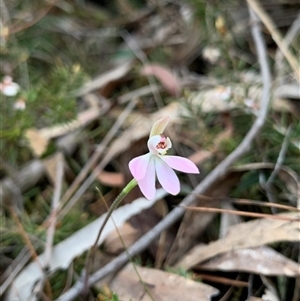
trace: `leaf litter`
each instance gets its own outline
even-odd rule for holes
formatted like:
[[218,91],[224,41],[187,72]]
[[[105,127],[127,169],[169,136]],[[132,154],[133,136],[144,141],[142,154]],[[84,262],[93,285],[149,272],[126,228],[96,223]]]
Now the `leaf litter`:
[[[128,163],[133,157],[144,155],[143,145],[154,122],[169,115],[171,125],[167,132],[174,144],[173,154],[187,157],[197,164],[202,174],[196,177],[180,175],[182,189],[178,196],[170,196],[161,190],[154,202],[137,200],[141,193],[136,189],[129,194],[123,206],[115,211],[115,221],[120,231],[110,222],[101,238],[100,258],[108,253],[117,257],[119,252],[132,245],[158,222],[153,205],[159,199],[164,204],[159,215],[162,222],[214,168],[236,148],[251,126],[260,109],[260,100],[264,92],[257,57],[249,29],[249,20],[244,14],[246,6],[236,3],[214,5],[190,0],[179,3],[145,3],[141,1],[113,1],[109,4],[76,3],[51,1],[33,12],[26,2],[4,1],[4,33],[0,38],[3,61],[0,70],[1,79],[10,76],[18,89],[9,94],[2,93],[1,134],[1,209],[4,217],[1,223],[1,254],[5,260],[1,272],[1,292],[7,300],[32,300],[64,298],[64,291],[72,291],[71,285],[84,270],[83,258],[92,244],[103,218],[103,207],[94,188],[98,185],[108,206],[130,179]],[[257,135],[255,144],[226,175],[207,190],[201,212],[188,213],[174,226],[164,229],[158,240],[134,258],[141,266],[130,264],[115,274],[109,286],[121,300],[232,300],[236,301],[240,293],[244,299],[297,301],[299,269],[299,213],[291,208],[300,209],[299,152],[299,84],[295,79],[294,52],[297,42],[295,37],[280,60],[281,69],[275,69],[270,109],[265,128]],[[265,23],[267,14],[284,33],[295,27],[297,4],[276,3],[273,10],[252,0],[248,3],[257,13],[270,32],[265,33],[270,57],[274,49],[282,50],[282,42],[277,33],[278,28]],[[51,254],[48,274],[43,274],[35,261],[18,265],[20,250],[26,245],[19,239],[22,234],[10,218],[13,209],[34,246],[37,241],[47,244],[37,248],[38,259],[42,265],[48,264],[44,253]],[[60,184],[62,192],[71,191],[55,209],[54,244],[47,245],[50,235],[46,230],[53,216],[52,195],[58,194],[56,182],[57,157],[62,161],[64,178]],[[288,126],[292,128],[283,165],[278,169],[277,161]],[[261,189],[260,176],[268,177],[275,170],[279,170],[267,193]],[[193,273],[193,277],[184,277],[162,270],[170,266]],[[118,119],[128,101],[131,107],[120,124]],[[75,180],[83,169],[86,178],[91,174],[90,182]],[[61,281],[67,268],[73,276]],[[282,16],[292,14],[282,27]],[[269,202],[270,192],[279,204]],[[279,285],[273,284],[265,277],[272,277]],[[13,268],[14,278],[7,277]],[[92,289],[89,298],[97,297]],[[275,214],[269,209],[276,208],[279,214]],[[85,221],[79,230],[79,221]],[[203,283],[197,281],[203,274]],[[100,283],[96,289],[105,289]],[[42,38],[35,40],[36,33]],[[55,281],[50,277],[55,273]]]
[[[51,261],[48,268],[48,272],[52,273],[59,269],[66,269],[75,257],[79,256],[90,248],[94,243],[99,227],[102,223],[105,216],[101,216],[96,220],[80,230],[76,232],[65,240],[55,246],[53,250]],[[37,281],[41,279],[43,274],[39,266],[35,263],[31,263],[17,276],[12,285],[12,288],[7,296],[8,300],[14,300],[20,295],[25,299],[37,300],[32,297],[32,292]],[[130,217],[151,206],[161,197],[165,194],[164,190],[159,192],[156,199],[152,201],[147,201],[143,198],[139,199],[134,202],[116,210],[113,215],[111,220],[106,226],[102,236],[98,243],[101,244],[106,237],[117,227],[119,227]],[[44,269],[45,254],[41,254],[38,258],[38,260]]]

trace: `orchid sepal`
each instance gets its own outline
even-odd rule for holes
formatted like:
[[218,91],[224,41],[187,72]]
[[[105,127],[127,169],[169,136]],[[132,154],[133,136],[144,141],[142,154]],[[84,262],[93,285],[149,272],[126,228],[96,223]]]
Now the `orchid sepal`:
[[155,122],[153,126],[152,127],[149,137],[150,138],[157,135],[161,135],[164,131],[170,120],[170,117],[166,116],[167,117],[164,117]]

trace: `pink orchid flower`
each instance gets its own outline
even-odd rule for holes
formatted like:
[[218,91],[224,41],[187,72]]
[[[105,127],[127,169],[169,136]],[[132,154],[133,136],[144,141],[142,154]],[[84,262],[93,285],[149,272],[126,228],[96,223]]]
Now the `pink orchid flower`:
[[146,154],[133,159],[129,163],[129,168],[132,174],[139,186],[141,191],[147,199],[151,200],[155,197],[156,189],[155,184],[157,175],[158,180],[164,189],[170,194],[175,195],[180,192],[180,184],[177,176],[173,169],[183,172],[196,174],[200,172],[193,162],[186,158],[178,156],[172,156],[166,155],[167,152],[172,146],[171,140],[163,135],[163,131],[169,122],[169,117],[166,117],[159,120],[153,125],[147,145],[150,152]]

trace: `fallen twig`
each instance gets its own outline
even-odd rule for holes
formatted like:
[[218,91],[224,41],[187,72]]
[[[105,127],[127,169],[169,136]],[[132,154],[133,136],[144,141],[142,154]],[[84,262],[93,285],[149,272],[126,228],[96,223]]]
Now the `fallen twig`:
[[226,209],[216,208],[200,207],[184,206],[185,209],[188,210],[204,212],[217,213],[223,213],[241,216],[255,217],[258,218],[265,218],[281,220],[296,221],[300,221],[300,219],[298,218],[293,218],[287,217],[280,215],[281,216],[270,214],[259,213],[243,211]]
[[[275,70],[276,78],[279,82],[279,86],[283,85],[283,80],[284,70],[285,70],[283,62],[284,57],[282,52],[278,48],[275,54]],[[283,40],[283,44],[284,42],[288,48],[293,41],[295,37],[299,34],[300,26],[300,12],[297,17],[292,24]]]
[[14,260],[13,262],[5,271],[1,276],[0,279],[1,286],[0,287],[0,297],[4,294],[7,289],[11,284],[20,271],[23,270],[24,266],[27,264],[31,257],[31,255],[27,247],[24,247],[17,256]]
[[285,210],[294,211],[300,211],[298,208],[286,205],[273,203],[269,203],[267,202],[254,200],[246,199],[229,198],[225,197],[215,198],[217,197],[210,197],[202,195],[197,195],[196,197],[200,199],[206,200],[210,202],[214,200],[216,200],[222,202],[229,202],[235,204],[250,205],[255,206],[259,206],[272,208],[272,207]]
[[51,208],[51,212],[49,220],[49,225],[47,231],[47,236],[45,250],[45,254],[46,260],[45,258],[46,263],[45,266],[47,269],[49,265],[51,260],[52,249],[56,223],[60,199],[61,195],[63,178],[64,170],[63,156],[60,154],[57,161],[56,168],[56,178],[55,182],[54,191]]
[[[280,171],[285,159],[290,137],[292,127],[289,127],[287,131],[281,147],[281,149],[278,156],[276,164],[271,174],[267,180],[266,180],[262,174],[259,175],[260,183],[262,187],[265,191],[267,195],[269,202],[273,203],[277,203],[276,199],[274,196],[274,190],[272,186],[274,181],[279,171]],[[278,213],[275,207],[272,207],[272,213],[274,214]]]

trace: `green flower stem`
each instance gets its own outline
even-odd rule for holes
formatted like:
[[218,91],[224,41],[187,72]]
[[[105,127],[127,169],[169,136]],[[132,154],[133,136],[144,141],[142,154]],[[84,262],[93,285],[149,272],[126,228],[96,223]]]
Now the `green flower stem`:
[[108,211],[104,221],[98,233],[98,235],[95,242],[93,247],[96,247],[104,228],[112,214],[115,209],[119,206],[121,202],[132,189],[137,185],[137,181],[134,179],[132,179],[123,189],[111,205]]
[[133,178],[123,189],[111,205],[103,222],[99,231],[96,239],[94,244],[90,250],[87,256],[87,257],[84,280],[84,287],[82,293],[83,296],[86,297],[88,292],[88,279],[89,275],[90,265],[93,260],[95,251],[99,240],[104,228],[112,214],[115,209],[119,206],[121,202],[132,189],[137,185],[137,181]]

